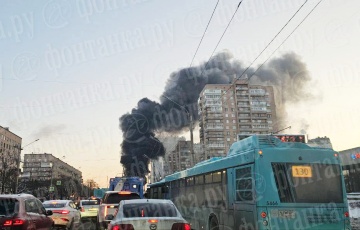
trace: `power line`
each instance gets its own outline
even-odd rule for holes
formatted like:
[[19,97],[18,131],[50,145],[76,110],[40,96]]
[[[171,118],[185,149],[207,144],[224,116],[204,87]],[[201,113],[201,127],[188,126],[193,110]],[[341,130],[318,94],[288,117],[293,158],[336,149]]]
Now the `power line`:
[[201,44],[206,32],[211,21],[215,11],[219,2],[219,0],[218,0],[213,11],[211,16],[206,27],[201,39],[199,44],[198,45],[198,46],[193,56],[192,60],[190,64],[190,68],[192,66],[194,59],[196,55]]
[[207,66],[208,66],[209,62],[211,59],[217,48],[226,32],[232,21],[240,6],[243,1],[244,0],[241,0],[238,5],[235,11],[226,27],[223,33],[215,47],[213,51],[205,65],[204,68],[201,73],[200,75],[201,77],[204,71],[205,71]]
[[271,40],[257,56],[250,64],[239,76],[240,77],[235,78],[233,82],[229,88],[220,96],[219,100],[221,100],[222,96],[226,94],[231,88],[231,87],[235,85],[237,80],[239,80],[253,64],[261,55],[270,45],[276,38],[284,29],[296,15],[306,3],[309,0],[305,0],[305,1],[292,16],[279,31]]
[[294,29],[283,41],[269,56],[252,74],[247,80],[247,82],[249,82],[251,77],[254,76],[257,71],[265,64],[278,49],[283,45],[286,41],[297,29],[307,18],[315,9],[322,1],[323,0],[320,0],[312,9],[303,19]]

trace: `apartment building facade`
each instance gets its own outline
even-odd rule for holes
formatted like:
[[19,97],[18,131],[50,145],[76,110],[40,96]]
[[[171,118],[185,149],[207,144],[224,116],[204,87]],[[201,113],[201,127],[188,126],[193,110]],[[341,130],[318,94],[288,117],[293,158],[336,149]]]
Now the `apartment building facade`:
[[202,160],[201,159],[202,149],[200,144],[198,143],[194,143],[193,146],[194,150],[194,154],[192,157],[191,150],[191,141],[188,141],[184,139],[178,141],[175,147],[170,153],[166,155],[164,161],[164,165],[166,165],[166,167],[164,171],[164,176],[169,175],[173,173],[187,169],[191,167],[192,167],[192,163],[194,160],[194,164],[195,164]]
[[272,132],[275,128],[273,124],[276,119],[275,102],[273,89],[271,86],[249,85],[247,80],[239,80],[234,84],[210,84],[205,86],[201,93],[198,102],[200,134],[200,141],[204,149],[205,159],[217,156],[225,156],[227,153],[232,143],[236,141],[238,134],[267,134]]
[[51,154],[47,153],[36,154],[32,153],[33,154],[25,154],[24,157],[23,171],[22,178],[25,180],[34,180],[43,181],[60,178],[71,178],[74,180],[81,182],[82,178],[82,172]]
[[34,194],[38,197],[45,197],[48,199],[68,199],[85,195],[82,183],[82,172],[51,154],[47,153],[35,154],[24,154],[23,171],[19,187],[20,191]]
[[16,133],[11,132],[9,128],[0,126],[0,193],[7,193],[16,191],[17,182],[19,174],[19,168],[20,164],[21,152],[22,138],[15,134]]

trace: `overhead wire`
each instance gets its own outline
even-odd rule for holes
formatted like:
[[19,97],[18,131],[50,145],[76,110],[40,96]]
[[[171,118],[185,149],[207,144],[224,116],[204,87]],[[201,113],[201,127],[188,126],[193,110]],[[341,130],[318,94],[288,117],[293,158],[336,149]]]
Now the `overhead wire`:
[[190,68],[192,66],[193,62],[198,51],[204,37],[210,23],[213,17],[215,11],[218,5],[219,1],[220,0],[218,0],[213,11],[211,16],[208,22],[204,32],[201,39],[195,52],[193,56],[192,60],[190,64]]
[[[252,74],[250,77],[249,76],[246,83],[249,83],[251,77],[254,76],[257,71],[268,61],[271,57],[286,41],[298,28],[308,17],[317,7],[323,0],[320,0],[310,11],[300,22],[292,31],[281,43],[269,56]],[[226,93],[226,92],[232,88],[232,86],[236,84],[236,80],[240,79],[242,75],[247,71],[245,70],[239,77],[235,79],[234,83],[232,83],[230,87],[226,90],[224,94],[222,94],[218,100],[222,100],[221,99]],[[307,0],[306,0],[302,6],[300,8],[307,2]],[[230,100],[230,98],[226,100],[226,102]],[[299,10],[294,13],[297,14],[297,13]],[[294,15],[290,18],[292,19],[294,16]],[[249,65],[247,69],[251,66]],[[278,32],[276,36],[279,34]],[[286,26],[288,23],[287,21]],[[266,48],[268,46],[267,44]],[[281,29],[282,30],[284,27]],[[273,39],[272,40],[273,42]]]
[[249,82],[251,77],[254,76],[257,71],[265,64],[278,49],[283,45],[286,41],[296,30],[306,19],[316,8],[323,0],[320,0],[312,9],[303,19],[293,30],[283,41],[269,56],[254,72],[247,80],[247,82]]
[[276,38],[284,29],[297,14],[301,9],[307,2],[309,0],[305,0],[304,2],[291,17],[278,32],[270,41],[264,48],[256,57],[248,66],[239,76],[240,77],[235,78],[227,90],[222,94],[218,100],[222,100],[221,99],[236,83],[236,81],[240,79],[246,72],[255,62],[257,60]]
[[219,40],[214,49],[208,60],[205,65],[200,75],[201,77],[203,73],[206,69],[206,68],[208,65],[212,57],[221,41],[230,25],[240,6],[243,1],[244,0],[241,0],[238,5],[230,20],[225,29]]

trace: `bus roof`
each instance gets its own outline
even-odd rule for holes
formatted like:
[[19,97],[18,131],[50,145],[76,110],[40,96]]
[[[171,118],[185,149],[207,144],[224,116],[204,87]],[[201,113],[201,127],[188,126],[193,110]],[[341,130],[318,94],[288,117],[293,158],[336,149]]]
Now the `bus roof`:
[[[224,169],[224,168],[235,167],[239,164],[239,160],[243,164],[253,162],[255,158],[254,150],[262,150],[271,148],[292,149],[314,149],[322,151],[330,151],[334,152],[334,150],[325,148],[312,147],[304,143],[296,142],[283,142],[275,136],[269,135],[254,135],[246,138],[237,142],[233,143],[226,157],[214,157],[210,159],[197,163],[194,167],[181,171],[172,174],[167,176],[161,181],[157,182],[159,184],[176,179],[200,174]],[[155,183],[149,186],[155,186]]]

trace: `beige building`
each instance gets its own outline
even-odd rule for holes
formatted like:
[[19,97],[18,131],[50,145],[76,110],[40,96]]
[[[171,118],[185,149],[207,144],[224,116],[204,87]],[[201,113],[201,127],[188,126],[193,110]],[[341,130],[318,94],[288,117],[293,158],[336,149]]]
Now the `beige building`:
[[194,164],[198,163],[201,158],[202,149],[200,144],[195,143],[193,144],[194,152],[194,156],[191,156],[191,141],[187,141],[184,139],[180,140],[178,140],[174,149],[169,153],[165,156],[165,160],[164,161],[166,166],[166,170],[164,170],[164,172],[165,176],[188,168],[192,167],[192,161],[194,158]]
[[16,191],[17,181],[19,174],[20,159],[21,155],[21,150],[22,138],[15,134],[11,132],[8,128],[0,126],[0,187],[0,193],[14,192]]
[[268,134],[274,130],[273,122],[276,117],[274,95],[272,86],[249,85],[246,80],[239,80],[234,84],[210,84],[205,86],[201,93],[198,101],[200,134],[200,141],[203,146],[205,154],[205,159],[216,156],[225,156],[227,153],[231,144],[237,140],[237,134]]
[[47,153],[41,154],[25,154],[24,157],[23,173],[22,178],[25,180],[35,180],[44,181],[53,179],[54,181],[58,178],[70,178],[77,181],[81,182],[82,178],[82,172],[56,157],[51,154]]

